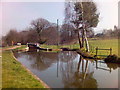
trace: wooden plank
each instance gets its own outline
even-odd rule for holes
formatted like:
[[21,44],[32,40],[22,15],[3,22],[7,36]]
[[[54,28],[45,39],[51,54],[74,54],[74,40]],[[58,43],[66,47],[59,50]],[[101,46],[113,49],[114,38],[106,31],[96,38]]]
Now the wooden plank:
[[98,50],[111,50],[109,49],[99,49],[98,47]]

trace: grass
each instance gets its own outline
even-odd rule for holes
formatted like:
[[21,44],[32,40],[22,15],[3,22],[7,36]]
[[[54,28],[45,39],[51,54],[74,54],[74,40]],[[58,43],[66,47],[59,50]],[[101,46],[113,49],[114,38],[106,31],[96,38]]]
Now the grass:
[[78,49],[79,48],[79,44],[67,45],[48,45],[44,44],[39,46],[42,48],[49,48],[54,49],[65,48]]
[[[90,52],[91,50],[92,54],[95,54],[96,50],[95,48],[97,47],[103,49],[108,49],[112,48],[112,54],[114,54],[118,55],[118,39],[109,39],[101,40],[103,39],[99,40],[91,40],[90,38],[89,42],[90,48]],[[45,45],[41,45],[41,47],[46,48],[56,49],[63,48],[79,49],[79,44],[67,45],[58,45],[60,46],[52,45],[47,45],[43,44]],[[109,55],[110,52],[105,50],[106,51],[98,51],[98,55],[104,56]]]
[[2,54],[2,88],[43,88],[44,86],[36,79],[28,72],[23,67],[19,62],[14,59],[12,54],[9,50],[7,51],[3,51]]
[[20,45],[22,46],[15,49],[12,50],[23,50],[28,46],[24,45]]
[[[96,47],[103,49],[108,49],[112,48],[112,54],[115,54],[120,57],[118,54],[118,39],[106,39],[104,40],[100,39],[96,40],[98,39],[92,40],[94,39],[89,39],[90,51],[91,53],[95,55],[96,53]],[[79,49],[79,44],[65,45],[50,45],[42,44],[44,45],[40,45],[40,47],[45,48],[56,49],[55,52],[57,52],[57,49],[62,48],[78,49]],[[108,50],[100,50],[98,51],[98,55],[99,55],[103,57],[105,57],[110,54],[110,51]],[[26,48],[26,45],[22,45],[21,47],[14,49],[17,50],[21,50]],[[52,52],[54,52],[53,50]]]
[[[95,49],[96,47],[104,49],[108,49],[112,48],[112,54],[116,54],[118,57],[118,39],[110,39],[106,40],[89,40],[90,46],[90,50],[95,54],[96,49],[95,51]],[[111,52],[109,51],[103,50],[99,50],[98,53],[98,55],[107,55]]]

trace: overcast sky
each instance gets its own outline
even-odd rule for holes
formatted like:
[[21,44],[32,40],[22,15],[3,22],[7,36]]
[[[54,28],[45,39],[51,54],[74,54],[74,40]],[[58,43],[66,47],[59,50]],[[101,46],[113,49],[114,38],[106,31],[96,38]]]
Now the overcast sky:
[[[50,21],[51,22],[56,23],[56,19],[59,19],[59,22],[61,25],[64,18],[64,3],[62,2],[55,2],[55,0],[52,0],[52,2],[47,2],[49,1],[45,0],[45,2],[35,2],[36,0],[33,2],[27,1],[29,0],[24,0],[24,2],[18,2],[23,0],[9,0],[13,2],[8,2],[8,0],[3,1],[5,2],[0,3],[0,10],[3,10],[0,13],[0,30],[2,30],[2,34],[5,35],[10,29],[14,28],[18,30],[23,30],[28,27],[29,27],[31,21],[38,18],[44,18]],[[108,29],[112,28],[113,30],[114,25],[117,25],[118,27],[118,0],[107,0],[105,1],[101,0],[97,0],[96,4],[97,4],[98,12],[100,13],[100,17],[99,19],[100,21],[96,29],[95,30],[96,34],[97,32],[101,32],[104,29]],[[1,8],[2,5],[2,9]],[[1,24],[2,22],[2,26]]]

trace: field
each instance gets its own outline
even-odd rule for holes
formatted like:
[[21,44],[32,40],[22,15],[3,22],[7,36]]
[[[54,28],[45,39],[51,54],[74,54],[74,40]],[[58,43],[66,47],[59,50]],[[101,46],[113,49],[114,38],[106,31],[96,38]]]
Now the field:
[[2,88],[43,88],[44,86],[36,79],[29,73],[25,70],[19,62],[14,59],[12,54],[9,50],[7,51],[3,51],[2,54]]
[[[108,49],[112,48],[112,54],[114,54],[118,55],[118,39],[109,39],[101,40],[103,39],[98,40],[94,40],[90,39],[89,40],[90,49],[91,53],[95,54],[96,50],[96,47],[103,49]],[[77,49],[79,49],[79,44],[75,44],[71,45],[58,45],[60,46],[52,45],[41,45],[41,47],[46,48],[50,48],[54,49],[63,48],[64,47],[65,48],[69,48],[74,49],[72,48]],[[109,49],[108,51],[104,50],[106,51],[98,51],[98,55],[104,55],[102,56],[106,55],[109,55],[110,51],[109,53]]]
[[[103,49],[108,49],[112,48],[112,54],[116,54],[118,57],[118,39],[109,39],[107,40],[91,40],[89,41],[90,45],[90,49],[91,51],[95,53],[96,50],[94,49],[97,47]],[[109,50],[107,52],[106,50],[104,51],[101,50],[101,52],[100,50],[98,54],[103,55],[108,55],[110,53]],[[93,50],[91,50],[91,49],[92,49]]]

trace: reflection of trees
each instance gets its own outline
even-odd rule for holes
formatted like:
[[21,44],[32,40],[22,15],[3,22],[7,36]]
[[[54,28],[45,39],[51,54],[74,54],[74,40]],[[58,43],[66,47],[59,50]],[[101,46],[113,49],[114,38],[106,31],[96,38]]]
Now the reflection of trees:
[[14,50],[13,53],[16,58],[20,57],[20,55],[18,51],[17,54]]
[[[58,57],[59,58],[57,62],[57,76],[58,76],[58,70],[59,70],[59,67],[60,67],[61,70],[62,68],[66,67],[65,68],[72,68],[74,66],[72,65],[69,67],[69,64],[70,62],[74,62],[73,60],[74,60],[76,57],[77,56],[77,53],[72,51],[72,52],[71,51],[64,51],[59,53]],[[67,64],[67,67],[63,66],[63,64]],[[59,61],[60,61],[60,66],[59,66]],[[69,69],[68,72],[69,72]],[[61,67],[63,67],[61,68]],[[62,66],[61,65],[62,65]],[[69,77],[69,76],[68,76]]]
[[73,52],[69,51],[63,51],[65,52],[61,52],[60,51],[59,56],[60,61],[65,62],[71,61],[75,59],[76,55],[77,55],[76,52],[71,51]]
[[[114,70],[118,68],[119,66],[120,68],[120,65],[119,64],[111,63],[107,63],[101,62],[103,61],[97,61],[96,59],[95,63],[96,61],[96,69],[100,69],[105,71],[109,71],[111,73],[113,68],[113,70]],[[101,66],[101,63],[104,65],[105,63],[105,65],[106,66]]]
[[106,62],[107,66],[108,68],[109,66],[109,68],[114,70],[118,68],[119,66],[120,68],[120,64],[107,63]]
[[62,77],[65,89],[66,88],[97,88],[97,82],[93,77],[93,73],[95,72],[88,72],[88,66],[90,62],[87,60],[82,59],[82,57],[80,57],[79,62],[75,62],[73,63],[72,61],[70,62],[65,63],[67,64],[61,63],[62,64],[61,67]]
[[34,62],[31,64],[32,68],[34,68],[40,70],[44,70],[51,66],[51,64],[57,61],[58,57],[57,58],[58,54],[59,53],[51,52],[53,53],[49,52],[29,52],[25,54],[29,55],[28,56],[29,60],[32,60]]
[[65,62],[69,61],[74,60],[74,59],[76,55],[76,53],[65,51],[67,52],[40,52],[42,51],[38,52],[35,51],[31,52],[26,52],[19,54],[20,53],[15,53],[18,58],[19,56],[17,55],[21,55],[22,57],[22,55],[27,58],[29,58],[27,59],[31,61],[31,65],[33,69],[34,68],[40,70],[44,70],[50,67],[52,64],[57,62],[57,64],[60,59],[62,61],[60,62]]

